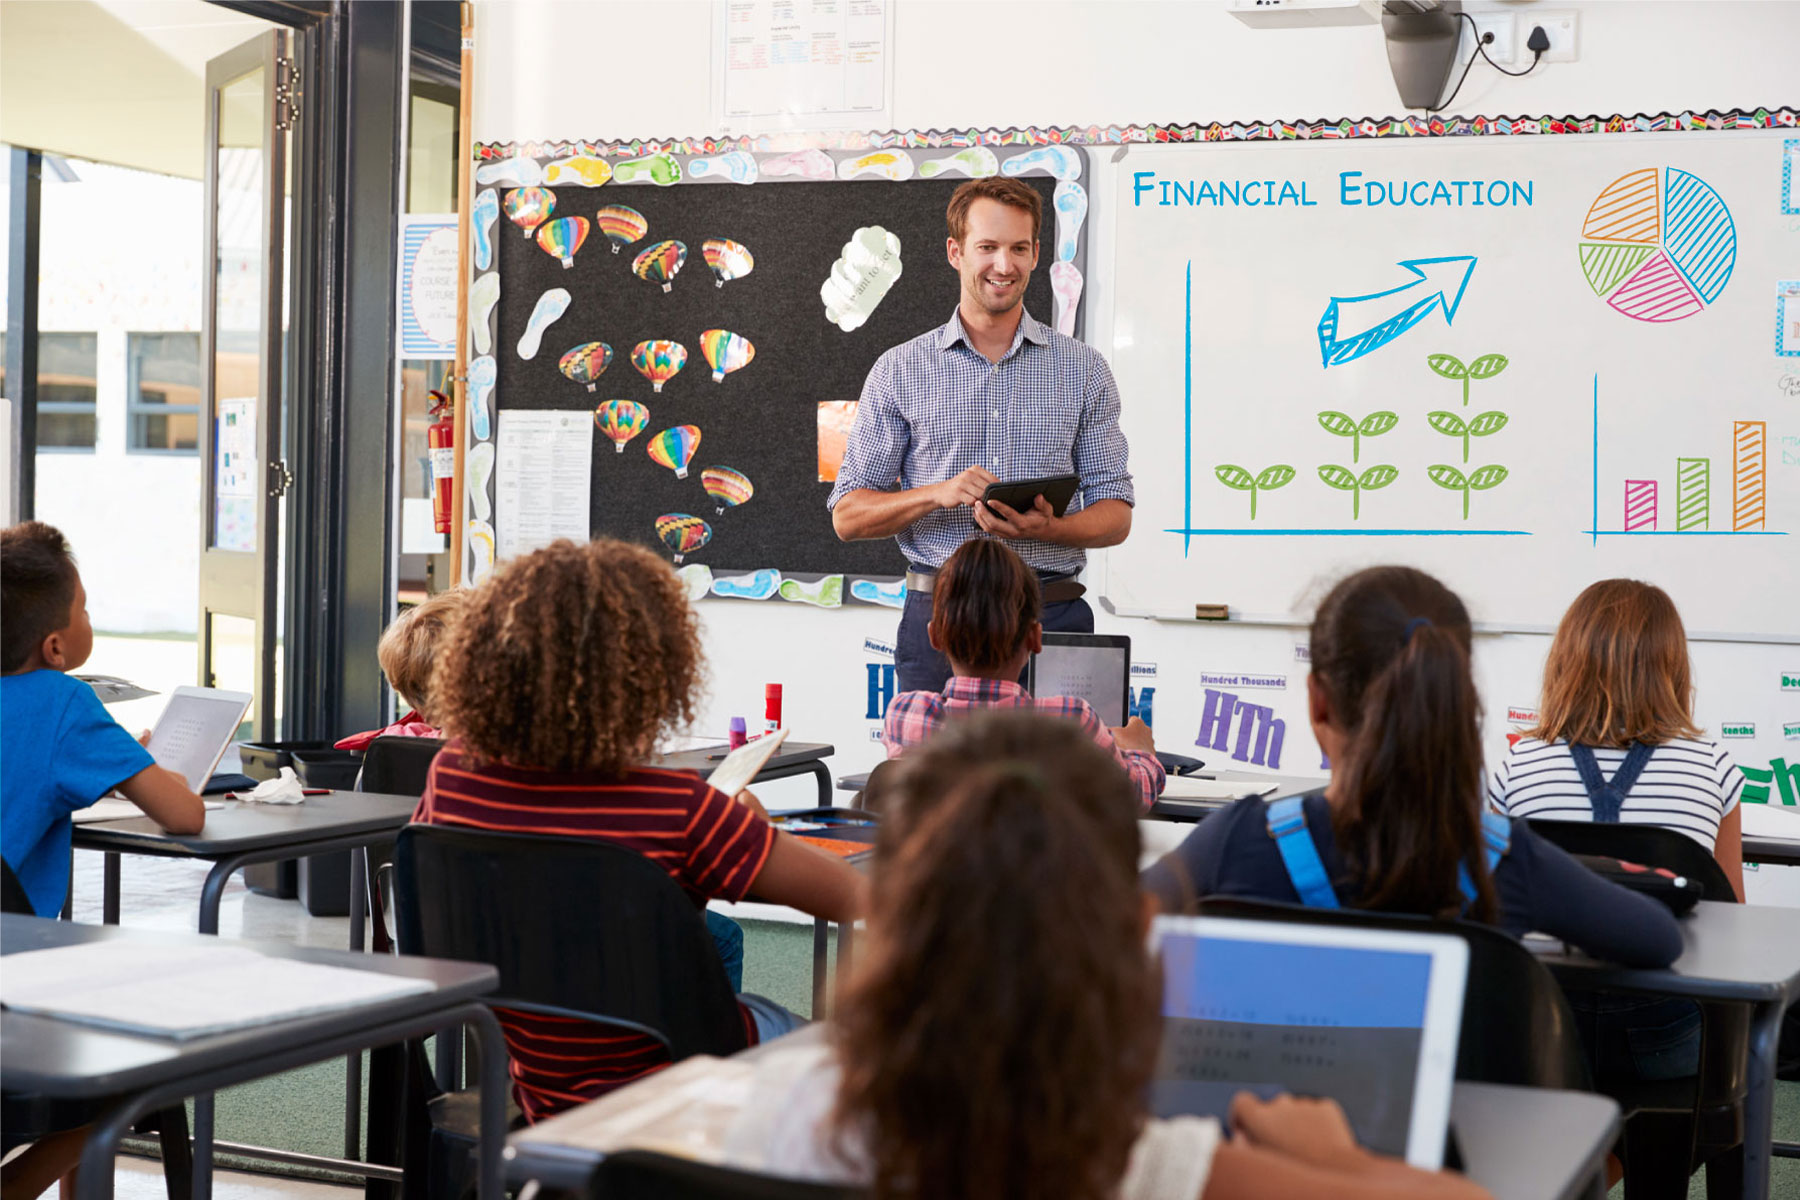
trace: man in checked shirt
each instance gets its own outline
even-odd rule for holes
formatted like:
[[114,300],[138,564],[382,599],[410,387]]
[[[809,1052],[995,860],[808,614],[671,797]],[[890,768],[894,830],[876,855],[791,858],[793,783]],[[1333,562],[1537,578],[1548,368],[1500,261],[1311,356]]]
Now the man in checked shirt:
[[[1085,548],[1117,545],[1129,535],[1134,497],[1126,440],[1119,429],[1120,397],[1110,369],[1100,353],[1034,319],[1023,306],[1027,282],[1038,261],[1042,205],[1039,193],[1015,177],[973,179],[956,190],[947,209],[947,256],[962,281],[959,306],[946,324],[885,352],[869,372],[828,509],[842,541],[894,537],[909,563],[905,608],[895,643],[898,691],[940,690],[950,675],[949,663],[928,641],[933,574],[956,548],[975,535],[1003,538],[1039,575],[1043,593],[1042,627],[1047,631],[1092,632],[1095,620],[1076,578],[1085,563]],[[1041,495],[1026,512],[980,502],[988,484],[1074,473],[1081,485],[1062,518]]]

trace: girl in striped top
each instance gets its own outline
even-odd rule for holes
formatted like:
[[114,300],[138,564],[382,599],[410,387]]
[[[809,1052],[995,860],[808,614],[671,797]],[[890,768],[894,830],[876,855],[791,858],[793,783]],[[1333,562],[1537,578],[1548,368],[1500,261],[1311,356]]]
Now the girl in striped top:
[[1596,779],[1624,794],[1615,816],[1622,823],[1654,825],[1682,832],[1712,852],[1742,900],[1743,884],[1739,800],[1744,778],[1723,746],[1702,737],[1692,718],[1690,667],[1684,626],[1669,596],[1654,584],[1614,578],[1593,584],[1579,595],[1560,623],[1547,659],[1539,724],[1512,746],[1489,780],[1488,798],[1495,810],[1516,817],[1585,821],[1614,817],[1596,814],[1595,803],[1610,804],[1604,790],[1591,802],[1588,780]]
[[[637,546],[603,538],[580,546],[565,540],[501,566],[468,600],[433,678],[434,709],[452,739],[436,759],[413,820],[514,833],[598,839],[630,849],[663,867],[693,900],[698,913],[713,896],[735,901],[750,895],[842,923],[860,913],[865,885],[845,863],[772,828],[750,792],[726,797],[691,773],[644,767],[666,734],[693,722],[704,674],[697,625],[679,579],[658,557]],[[535,1121],[668,1065],[667,1051],[648,1035],[577,1020],[496,1009],[511,1055],[511,1071],[521,1108]],[[747,1040],[753,1044],[793,1028],[799,1018],[763,998],[740,995]]]

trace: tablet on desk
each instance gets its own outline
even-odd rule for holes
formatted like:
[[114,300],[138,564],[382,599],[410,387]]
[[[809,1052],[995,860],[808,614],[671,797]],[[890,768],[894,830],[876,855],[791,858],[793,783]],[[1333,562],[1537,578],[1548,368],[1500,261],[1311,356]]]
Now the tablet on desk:
[[176,688],[151,734],[147,747],[157,764],[183,777],[189,788],[197,793],[203,788],[235,736],[252,699],[251,694],[186,686]]
[[1162,1043],[1151,1087],[1151,1106],[1156,1115],[1206,1114],[1224,1121],[1234,1094],[1247,1090],[1265,1097],[1281,1091],[1339,1100],[1361,1145],[1428,1170],[1443,1165],[1468,963],[1467,943],[1452,935],[1266,921],[1164,916],[1155,919],[1150,940],[1161,956],[1164,982]]
[[997,501],[1020,513],[1033,509],[1037,496],[1042,495],[1049,501],[1055,516],[1062,517],[1079,484],[1078,475],[1066,474],[1018,481],[1001,481],[988,485],[981,500],[984,504]]
[[1035,697],[1070,696],[1086,700],[1108,727],[1123,727],[1129,715],[1130,638],[1125,636],[1046,632],[1043,636],[1042,648],[1028,663],[1027,687]]

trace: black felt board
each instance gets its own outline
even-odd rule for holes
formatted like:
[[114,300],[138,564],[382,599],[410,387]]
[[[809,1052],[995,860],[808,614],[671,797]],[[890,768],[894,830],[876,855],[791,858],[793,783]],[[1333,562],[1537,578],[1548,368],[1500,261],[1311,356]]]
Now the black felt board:
[[[882,352],[946,322],[958,303],[959,282],[945,255],[945,206],[962,179],[646,186],[555,187],[555,216],[593,216],[603,205],[626,204],[645,214],[647,237],[614,255],[611,242],[595,227],[567,270],[503,216],[494,227],[501,291],[497,312],[495,408],[590,410],[606,398],[636,400],[649,408],[650,424],[620,452],[598,431],[594,440],[591,532],[645,543],[667,554],[652,526],[657,515],[679,511],[703,517],[714,529],[711,543],[683,558],[724,572],[772,567],[785,572],[893,576],[906,568],[892,538],[844,544],[834,534],[825,504],[831,485],[817,481],[817,402],[858,399],[867,372]],[[847,334],[826,320],[819,293],[844,245],[859,227],[880,225],[900,238],[903,272],[865,325]],[[1027,177],[1044,198],[1040,261],[1027,289],[1027,311],[1048,324],[1054,312],[1047,270],[1054,256],[1053,178]],[[686,367],[658,392],[628,361],[638,341],[660,338],[681,342],[689,351]],[[716,384],[700,349],[699,334],[720,327],[747,337],[756,347],[753,362]],[[680,423],[698,425],[704,434],[685,480],[651,460],[645,449],[654,434]],[[636,253],[666,238],[685,242],[689,254],[669,293],[630,272]],[[610,344],[615,356],[593,393],[559,373],[559,358],[575,345],[596,340]],[[540,294],[558,286],[572,293],[570,309],[548,329],[534,360],[520,359],[517,346]],[[711,236],[736,240],[755,256],[753,273],[718,287],[700,249]],[[703,467],[735,466],[756,488],[751,501],[720,514],[700,482]]]

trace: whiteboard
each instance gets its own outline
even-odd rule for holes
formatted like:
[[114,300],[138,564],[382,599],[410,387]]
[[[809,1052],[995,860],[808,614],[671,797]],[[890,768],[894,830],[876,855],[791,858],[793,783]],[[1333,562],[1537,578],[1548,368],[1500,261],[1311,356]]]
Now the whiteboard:
[[1192,618],[1195,603],[1228,603],[1235,619],[1295,620],[1337,576],[1376,562],[1408,562],[1436,574],[1466,599],[1477,622],[1507,628],[1550,628],[1582,586],[1610,575],[1649,579],[1670,590],[1694,634],[1800,641],[1800,356],[1800,294],[1778,329],[1782,281],[1800,281],[1800,133],[1777,131],[1131,148],[1113,164],[1113,359],[1138,492],[1132,537],[1109,554],[1103,596],[1118,613]]

